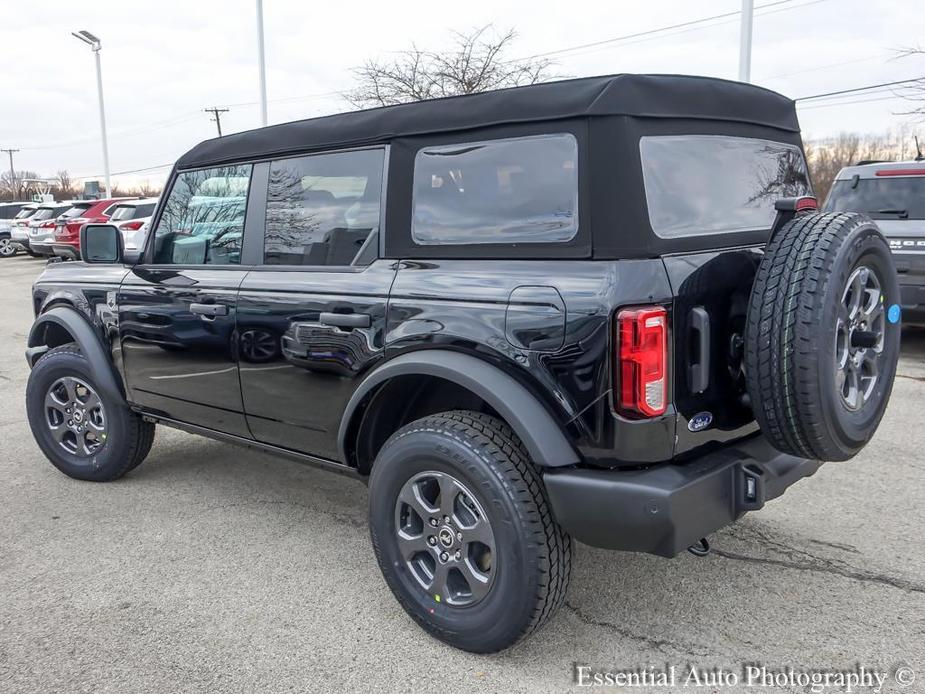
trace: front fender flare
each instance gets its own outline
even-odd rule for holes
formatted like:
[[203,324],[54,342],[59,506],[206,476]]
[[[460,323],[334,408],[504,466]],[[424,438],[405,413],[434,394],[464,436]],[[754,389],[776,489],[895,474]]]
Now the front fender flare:
[[368,375],[351,397],[341,421],[338,434],[338,446],[343,460],[347,459],[347,438],[354,415],[367,397],[378,387],[394,377],[410,375],[423,375],[437,377],[453,382],[477,395],[491,406],[508,423],[524,444],[534,462],[545,467],[558,467],[579,464],[579,455],[547,408],[524,386],[500,369],[485,361],[469,355],[443,350],[421,350],[401,355],[388,361]]
[[98,336],[88,321],[72,308],[57,306],[39,315],[34,322],[29,334],[26,358],[31,368],[47,350],[42,336],[44,332],[43,327],[48,323],[56,324],[67,331],[78,345],[89,363],[100,390],[116,402],[125,403],[125,396],[118,379],[111,359]]

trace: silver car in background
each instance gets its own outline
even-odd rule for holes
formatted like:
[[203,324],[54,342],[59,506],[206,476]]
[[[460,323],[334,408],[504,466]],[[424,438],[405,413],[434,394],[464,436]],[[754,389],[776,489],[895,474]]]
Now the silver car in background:
[[925,161],[867,163],[843,168],[836,177],[823,209],[827,212],[862,212],[873,218],[889,242],[899,277],[904,322],[925,323]]

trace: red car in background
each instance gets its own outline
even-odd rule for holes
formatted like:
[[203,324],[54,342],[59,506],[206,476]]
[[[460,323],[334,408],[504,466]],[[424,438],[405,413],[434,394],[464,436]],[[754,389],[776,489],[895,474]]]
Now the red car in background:
[[52,247],[54,254],[67,259],[76,260],[80,259],[80,228],[86,223],[104,223],[109,221],[109,217],[118,204],[132,198],[111,198],[107,199],[79,201],[56,219],[56,225]]

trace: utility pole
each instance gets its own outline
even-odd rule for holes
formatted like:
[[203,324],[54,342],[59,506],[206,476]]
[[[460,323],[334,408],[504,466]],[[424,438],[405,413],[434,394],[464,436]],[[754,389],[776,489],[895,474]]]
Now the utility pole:
[[217,127],[218,136],[221,137],[222,135],[221,124],[220,120],[221,114],[229,111],[229,108],[222,108],[215,107],[203,109],[205,112],[214,114],[212,120],[216,123]]
[[753,0],[742,0],[742,4],[740,34],[740,46],[738,79],[742,82],[750,82],[751,57],[752,47],[753,15]]
[[261,124],[264,128],[268,124],[267,105],[266,74],[265,63],[264,40],[263,5],[263,0],[256,0],[256,8],[257,20],[256,24],[257,34],[258,64],[258,72]]
[[13,164],[13,154],[21,150],[5,148],[0,150],[7,153],[9,157],[10,167],[10,179],[11,195],[15,198],[18,192],[16,189],[16,185],[15,172]]

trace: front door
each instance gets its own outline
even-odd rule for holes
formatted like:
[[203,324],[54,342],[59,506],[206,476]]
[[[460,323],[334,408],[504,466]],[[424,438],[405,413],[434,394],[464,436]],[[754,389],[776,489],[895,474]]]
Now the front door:
[[123,366],[131,401],[158,415],[249,438],[243,408],[238,371],[236,317],[238,288],[247,272],[241,266],[241,252],[251,165],[237,165],[177,174],[143,260],[124,279],[117,298]]
[[393,261],[377,260],[385,149],[371,149],[297,157],[270,162],[263,218],[265,225],[259,263],[241,282],[237,307],[241,389],[249,428],[256,440],[338,461],[337,432],[347,402],[370,367],[382,358],[389,291],[396,272]]

